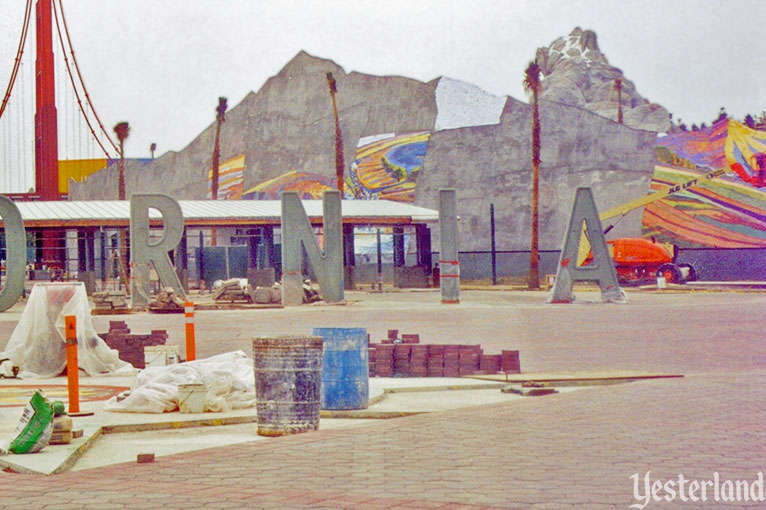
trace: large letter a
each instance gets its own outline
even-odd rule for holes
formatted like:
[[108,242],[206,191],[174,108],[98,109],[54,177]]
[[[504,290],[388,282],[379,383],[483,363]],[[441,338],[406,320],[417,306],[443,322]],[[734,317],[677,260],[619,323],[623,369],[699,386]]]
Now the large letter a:
[[[601,289],[603,302],[626,302],[626,297],[619,285],[616,271],[607,247],[591,188],[578,188],[576,194],[562,248],[554,286],[548,298],[548,303],[568,303],[575,300],[572,291],[573,281],[591,281],[598,282]],[[578,255],[585,230],[591,247],[592,261],[586,265],[578,265]]]

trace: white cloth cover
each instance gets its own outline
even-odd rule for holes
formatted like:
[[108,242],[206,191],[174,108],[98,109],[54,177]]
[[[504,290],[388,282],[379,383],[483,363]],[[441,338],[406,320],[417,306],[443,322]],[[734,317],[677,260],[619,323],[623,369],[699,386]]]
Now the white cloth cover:
[[107,401],[104,410],[118,412],[159,413],[176,411],[179,407],[179,396],[178,385],[183,384],[205,384],[207,388],[207,396],[204,410],[212,412],[227,412],[232,410],[254,407],[256,402],[253,360],[240,350],[198,360],[159,367],[149,367],[139,373],[130,390]]
[[71,283],[38,283],[34,285],[28,301],[0,359],[9,357],[13,365],[20,367],[19,378],[30,377],[48,378],[60,375],[66,366],[65,316],[72,315],[76,316],[78,366],[90,376],[106,374],[113,375],[132,375],[136,370],[132,365],[119,359],[117,351],[110,348],[96,333],[94,328],[87,295],[84,284],[80,282]]

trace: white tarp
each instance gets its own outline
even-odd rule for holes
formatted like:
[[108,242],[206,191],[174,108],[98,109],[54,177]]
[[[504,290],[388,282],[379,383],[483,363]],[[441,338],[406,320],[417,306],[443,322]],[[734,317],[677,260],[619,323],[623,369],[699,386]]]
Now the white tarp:
[[19,377],[38,377],[43,378],[56,377],[62,373],[66,366],[65,316],[72,315],[76,317],[78,366],[90,376],[105,374],[116,375],[132,375],[136,370],[128,363],[119,359],[117,351],[109,348],[104,341],[95,332],[86,291],[83,282],[71,283],[38,283],[33,287],[27,304],[0,358],[9,358],[13,365],[20,367]]
[[104,409],[108,411],[121,412],[152,413],[172,412],[178,409],[180,400],[178,386],[182,384],[204,384],[208,387],[204,411],[219,412],[254,407],[256,403],[253,360],[241,351],[234,351],[199,360],[159,367],[149,367],[139,373],[130,390],[107,401]]

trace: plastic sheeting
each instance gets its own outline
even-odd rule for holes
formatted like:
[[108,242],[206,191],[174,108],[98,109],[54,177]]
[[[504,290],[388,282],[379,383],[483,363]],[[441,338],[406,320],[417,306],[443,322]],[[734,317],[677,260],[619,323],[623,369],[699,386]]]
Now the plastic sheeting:
[[254,407],[256,402],[253,360],[241,351],[234,351],[204,359],[161,367],[149,367],[139,373],[130,390],[106,402],[105,410],[117,412],[156,413],[171,412],[179,409],[179,393],[178,386],[182,384],[204,384],[208,387],[204,410],[212,412],[225,412],[233,410]]
[[13,365],[20,367],[20,377],[34,377],[47,378],[61,375],[66,365],[65,316],[72,315],[76,317],[78,357],[78,367],[91,376],[106,374],[115,375],[133,375],[136,369],[130,364],[119,359],[117,351],[109,348],[104,341],[96,334],[93,324],[88,300],[84,284],[80,282],[72,283],[37,283],[33,288],[26,306],[0,358],[9,358]]

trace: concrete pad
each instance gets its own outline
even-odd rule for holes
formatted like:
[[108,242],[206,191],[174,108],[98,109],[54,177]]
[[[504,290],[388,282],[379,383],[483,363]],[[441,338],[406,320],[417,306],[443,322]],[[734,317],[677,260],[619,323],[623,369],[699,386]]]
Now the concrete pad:
[[[74,440],[68,445],[50,445],[35,454],[16,455],[12,454],[0,457],[0,466],[16,472],[32,474],[55,474],[73,469],[78,470],[124,462],[136,462],[137,454],[152,453],[158,457],[220,446],[269,439],[257,435],[257,417],[255,407],[226,413],[209,413],[187,414],[178,412],[157,414],[139,413],[120,413],[104,411],[105,400],[80,403],[80,412],[93,412],[92,416],[73,418],[74,427],[83,429],[83,437]],[[351,411],[323,411],[319,429],[346,427],[368,423],[370,419],[388,418],[500,402],[519,397],[500,393],[503,383],[467,378],[374,378],[370,379],[370,405],[367,410]],[[0,418],[0,437],[10,440],[23,410],[22,406],[4,408]],[[82,376],[81,387],[97,384],[103,386],[130,387],[135,377],[90,377]],[[51,379],[0,380],[0,393],[4,386],[19,385],[33,386],[67,385],[65,376]]]

